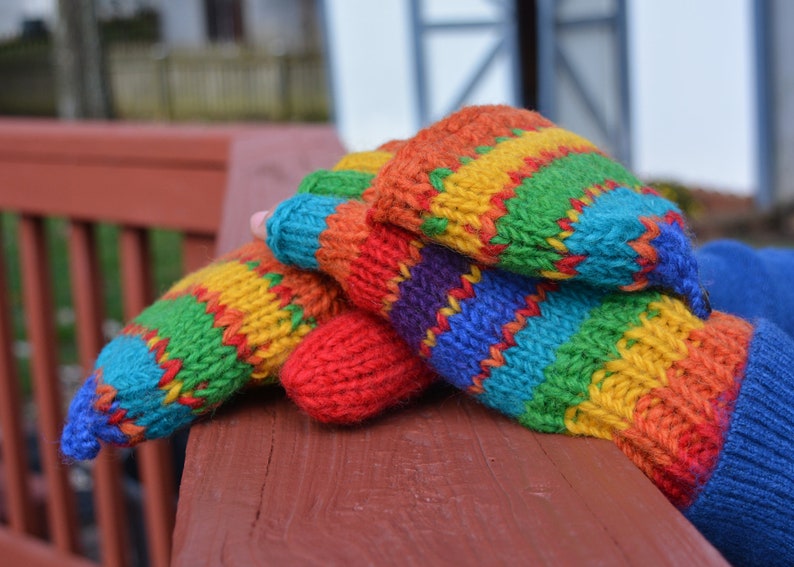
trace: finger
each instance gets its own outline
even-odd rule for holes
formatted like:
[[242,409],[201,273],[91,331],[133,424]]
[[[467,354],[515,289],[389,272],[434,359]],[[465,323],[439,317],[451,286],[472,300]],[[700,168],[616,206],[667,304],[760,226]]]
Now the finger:
[[267,233],[266,224],[267,220],[271,215],[270,211],[262,211],[256,212],[251,216],[249,221],[251,233],[255,237],[263,240],[267,238]]

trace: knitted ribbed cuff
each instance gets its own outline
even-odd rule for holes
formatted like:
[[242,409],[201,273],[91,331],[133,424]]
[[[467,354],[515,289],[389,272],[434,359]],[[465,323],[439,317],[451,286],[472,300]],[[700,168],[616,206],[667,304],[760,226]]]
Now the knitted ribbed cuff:
[[760,320],[751,343],[746,371],[717,466],[694,503],[683,512],[693,523],[731,562],[739,565],[794,565],[794,507],[791,502],[794,488],[794,341],[768,321]]

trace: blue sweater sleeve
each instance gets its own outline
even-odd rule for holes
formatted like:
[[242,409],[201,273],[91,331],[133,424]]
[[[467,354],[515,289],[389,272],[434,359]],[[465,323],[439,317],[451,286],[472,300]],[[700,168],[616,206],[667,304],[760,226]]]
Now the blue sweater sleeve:
[[791,280],[794,275],[794,249],[756,249],[734,240],[720,240],[706,244],[696,253],[700,271],[701,282],[708,292],[711,304],[714,309],[737,315],[750,321],[755,321],[761,318],[771,321],[790,336],[794,337],[794,284]]

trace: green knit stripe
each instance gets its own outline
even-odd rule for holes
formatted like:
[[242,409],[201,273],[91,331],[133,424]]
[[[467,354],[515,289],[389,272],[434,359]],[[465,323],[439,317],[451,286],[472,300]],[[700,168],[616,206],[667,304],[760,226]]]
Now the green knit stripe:
[[348,199],[360,199],[364,191],[371,186],[374,174],[351,170],[328,170],[322,169],[313,172],[304,177],[297,189],[297,193],[307,193],[311,194],[341,197]]
[[168,340],[167,352],[168,358],[181,360],[182,366],[178,376],[183,385],[183,391],[197,389],[194,396],[206,398],[207,404],[219,403],[235,392],[247,382],[252,366],[238,360],[236,347],[223,344],[223,328],[214,327],[215,317],[206,311],[206,305],[192,295],[184,295],[169,299],[158,300],[134,319],[134,323],[156,331],[159,337]]
[[562,254],[548,243],[548,238],[557,238],[562,230],[556,221],[565,217],[574,206],[573,202],[583,198],[587,189],[610,181],[632,188],[638,188],[643,185],[620,164],[602,155],[595,153],[580,153],[558,158],[529,177],[525,178],[515,191],[515,196],[505,201],[507,213],[496,221],[497,234],[490,243],[508,246],[501,254],[499,265],[510,270],[533,275],[543,271],[556,271],[554,264]]
[[640,325],[640,314],[646,312],[649,318],[657,314],[648,310],[649,303],[660,299],[661,294],[656,292],[638,293],[616,293],[608,295],[599,306],[593,309],[588,318],[572,338],[557,349],[554,360],[544,371],[545,380],[533,391],[531,399],[525,402],[525,413],[517,418],[524,426],[537,431],[559,433],[565,431],[565,414],[567,409],[588,399],[588,391],[593,374],[610,360],[618,358],[617,343],[628,329]]

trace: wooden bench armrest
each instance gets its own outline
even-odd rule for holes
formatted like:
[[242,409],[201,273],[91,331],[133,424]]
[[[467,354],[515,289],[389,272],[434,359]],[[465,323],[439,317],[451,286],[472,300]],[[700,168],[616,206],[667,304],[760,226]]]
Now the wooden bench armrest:
[[[174,535],[173,565],[315,564],[324,565],[496,564],[519,560],[521,564],[674,564],[726,565],[719,554],[612,443],[605,441],[535,434],[440,384],[415,403],[358,428],[335,428],[318,425],[294,408],[277,387],[250,392],[191,430]],[[221,253],[247,241],[249,213],[273,205],[273,198],[288,196],[307,171],[334,163],[327,142],[299,137],[272,156],[270,147],[240,146],[237,151],[251,161],[227,192],[219,243]]]

